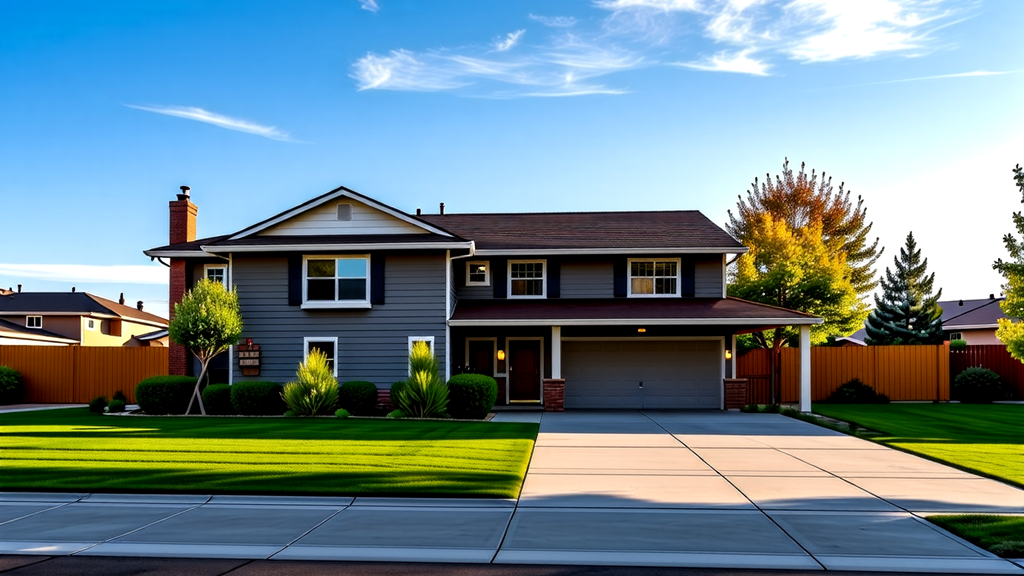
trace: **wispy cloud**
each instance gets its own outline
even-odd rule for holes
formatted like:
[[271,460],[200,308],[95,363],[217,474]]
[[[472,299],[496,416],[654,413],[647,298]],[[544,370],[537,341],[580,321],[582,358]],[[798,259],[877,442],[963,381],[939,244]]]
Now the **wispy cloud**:
[[506,52],[515,46],[526,31],[525,29],[520,29],[510,33],[504,38],[495,40],[494,45],[495,49],[500,52]]
[[989,71],[979,70],[977,71],[920,77],[892,80],[858,84],[860,86],[878,85],[887,84],[939,79],[956,78],[984,77],[1018,73],[1021,71]]
[[549,27],[558,28],[569,28],[575,26],[578,22],[576,18],[569,16],[557,16],[549,17],[530,13],[528,16],[531,19]]
[[288,133],[284,132],[273,126],[265,126],[252,122],[215,113],[196,107],[172,106],[149,106],[125,104],[129,108],[192,120],[210,124],[230,130],[252,134],[275,140],[291,142],[297,142]]
[[672,65],[698,70],[722,72],[739,73],[761,76],[769,76],[769,67],[765,62],[751,57],[752,49],[749,49],[734,53],[722,52],[701,61],[691,62],[677,62]]
[[600,8],[615,11],[635,9],[653,9],[667,12],[674,11],[695,11],[699,8],[699,4],[698,0],[596,0],[595,5]]
[[357,0],[360,4],[362,9],[369,11],[375,14],[379,11],[379,6],[375,0]]
[[88,283],[106,283],[121,284],[125,283],[140,284],[166,284],[168,280],[167,268],[161,265],[92,265],[70,264],[10,264],[0,263],[0,275],[22,278],[32,278],[46,280]]

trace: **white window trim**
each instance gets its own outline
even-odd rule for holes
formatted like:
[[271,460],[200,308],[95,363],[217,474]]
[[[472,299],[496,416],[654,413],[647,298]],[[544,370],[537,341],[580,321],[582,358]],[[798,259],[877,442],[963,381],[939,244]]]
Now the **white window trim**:
[[[313,255],[303,256],[302,271],[302,300],[301,309],[371,309],[371,267],[369,254],[344,254],[342,255]],[[308,260],[326,260],[328,259],[365,259],[366,265],[366,296],[364,300],[326,301],[307,301],[308,281]],[[335,283],[335,292],[337,295],[337,288]]]
[[[408,336],[408,354],[411,355],[414,343],[420,341],[428,342],[428,345],[432,353],[436,359],[435,336]],[[408,375],[411,376],[411,363],[408,364]]]
[[963,340],[962,332],[951,332],[950,335],[950,341],[955,340]]
[[204,264],[203,279],[209,279],[209,270],[214,269],[219,269],[223,271],[223,281],[222,285],[228,290],[228,266],[225,264]]
[[[545,299],[547,296],[547,272],[546,259],[529,259],[527,260],[509,260],[507,264],[507,298],[514,299]],[[542,286],[542,293],[539,295],[519,295],[517,296],[512,294],[512,285],[513,279],[511,275],[512,264],[523,264],[525,263],[540,263],[542,266],[542,277],[540,278]]]
[[[25,324],[26,328],[37,329],[42,329],[42,321],[43,317],[40,315],[34,315],[32,316],[26,316]],[[30,318],[38,318],[39,322],[38,326],[33,326],[28,323]]]
[[[86,330],[95,331],[97,328],[95,323],[95,319],[87,318],[85,319],[84,320],[84,326]],[[90,323],[92,323],[92,326],[90,326]]]
[[[632,298],[676,298],[681,296],[681,258],[629,258],[627,261],[627,297]],[[672,262],[676,263],[676,291],[672,294],[634,294],[632,291],[632,262]]]
[[338,346],[338,337],[304,337],[303,342],[303,363],[308,356],[309,348],[309,343],[332,342],[334,346],[333,375],[336,379],[338,375],[338,368],[340,357],[340,352]]
[[[467,287],[474,286],[482,286],[486,287],[491,285],[491,271],[490,262],[485,260],[466,261],[466,280],[465,284]],[[481,282],[474,282],[470,280],[470,270],[473,265],[479,265],[481,264],[486,267],[485,276],[485,281]]]

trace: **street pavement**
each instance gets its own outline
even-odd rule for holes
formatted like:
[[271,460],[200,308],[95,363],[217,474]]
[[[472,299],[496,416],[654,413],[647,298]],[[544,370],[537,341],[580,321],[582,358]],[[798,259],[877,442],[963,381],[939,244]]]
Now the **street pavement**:
[[[498,420],[540,419],[541,429],[519,500],[265,497],[226,496],[0,493],[0,553],[4,561],[28,557],[54,557],[13,570],[18,574],[61,568],[61,563],[140,558],[207,558],[207,573],[246,574],[291,566],[300,574],[314,561],[362,562],[457,563],[478,565],[469,573],[576,574],[620,573],[583,570],[585,566],[666,567],[736,570],[767,568],[788,571],[898,571],[922,573],[1024,573],[1024,568],[986,552],[928,523],[923,517],[938,512],[1024,513],[1024,491],[888,448],[782,416],[767,414],[623,411],[619,412],[501,413]],[[434,568],[389,564],[396,571],[351,573],[434,573]],[[515,567],[498,573],[496,565]]]

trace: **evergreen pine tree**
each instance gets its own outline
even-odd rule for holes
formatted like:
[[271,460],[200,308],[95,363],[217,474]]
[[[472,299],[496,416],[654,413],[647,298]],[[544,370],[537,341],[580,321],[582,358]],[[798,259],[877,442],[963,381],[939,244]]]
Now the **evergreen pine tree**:
[[942,310],[937,303],[941,295],[941,289],[933,296],[934,273],[927,275],[927,259],[922,259],[912,232],[907,235],[905,247],[901,248],[899,257],[894,257],[895,271],[887,268],[881,281],[882,295],[874,297],[876,307],[868,316],[865,326],[867,334],[866,341],[869,345],[906,344],[939,344],[943,342],[943,334],[941,318]]

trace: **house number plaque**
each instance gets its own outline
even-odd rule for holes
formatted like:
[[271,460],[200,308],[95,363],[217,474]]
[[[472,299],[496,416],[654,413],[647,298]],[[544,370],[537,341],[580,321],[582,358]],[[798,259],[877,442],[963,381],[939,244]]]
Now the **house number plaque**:
[[258,376],[260,372],[261,356],[260,345],[248,343],[246,344],[237,346],[238,360],[242,375],[247,376]]

